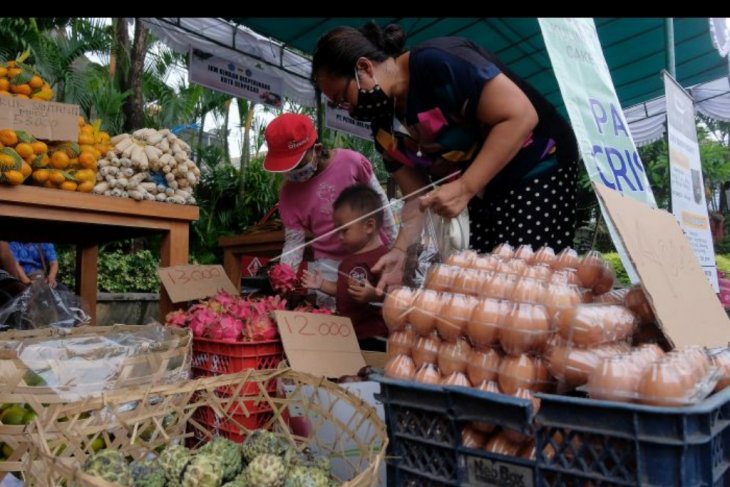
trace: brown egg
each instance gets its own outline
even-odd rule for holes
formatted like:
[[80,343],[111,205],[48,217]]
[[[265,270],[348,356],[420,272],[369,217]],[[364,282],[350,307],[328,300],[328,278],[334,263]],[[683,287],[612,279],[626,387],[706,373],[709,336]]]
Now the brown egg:
[[482,290],[482,296],[498,299],[509,299],[518,280],[518,276],[509,274],[503,274],[495,273],[490,281],[488,286],[483,285]]
[[400,287],[393,290],[389,291],[384,301],[382,311],[384,321],[390,332],[399,331],[403,329],[407,321],[409,311],[413,304],[416,293],[407,287]]
[[520,450],[518,456],[525,459],[532,460],[536,460],[536,448],[534,440],[529,440]]
[[678,369],[676,364],[664,362],[656,362],[644,370],[638,385],[639,403],[660,406],[674,406],[674,407],[686,405],[693,392],[692,387],[682,378],[682,372]]
[[594,349],[584,349],[576,348],[570,345],[561,345],[551,349],[547,359],[547,365],[550,372],[560,383],[564,384],[570,388],[574,388],[587,383],[589,376],[601,362],[602,358]]
[[442,379],[441,375],[436,365],[430,363],[426,363],[419,367],[416,372],[414,376],[414,380],[418,382],[429,384],[436,385],[440,384]]
[[511,300],[516,303],[523,303],[542,304],[547,290],[546,284],[541,281],[529,278],[520,278],[517,282],[510,297]]
[[551,329],[545,308],[540,305],[521,303],[514,306],[510,314],[506,317],[505,322],[499,333],[500,344],[507,354],[515,356],[534,351],[541,351],[547,343]]
[[613,288],[616,276],[615,277],[615,272],[611,266],[606,263],[603,268],[599,277],[594,284],[592,288],[594,295],[600,295],[608,292],[612,290]]
[[521,274],[523,278],[531,278],[540,281],[549,281],[552,274],[551,268],[543,264],[538,265],[530,266],[525,268]]
[[497,379],[501,357],[499,353],[493,349],[489,349],[484,351],[472,349],[467,359],[467,366],[466,370],[468,378],[472,384],[480,384],[486,381],[493,381]]
[[512,259],[506,262],[507,268],[507,273],[516,275],[521,277],[525,273],[530,266],[528,265],[526,261],[519,259]]
[[471,264],[473,269],[474,269],[492,272],[492,271],[496,270],[501,259],[499,257],[489,254],[478,256]]
[[608,400],[626,402],[631,402],[636,396],[639,375],[640,371],[626,356],[615,356],[609,358],[603,359],[599,365],[589,377],[587,387],[591,398],[602,400]]
[[438,365],[440,370],[445,377],[455,372],[465,372],[469,355],[471,351],[471,346],[464,339],[458,339],[455,343],[441,342],[438,353]]
[[479,301],[473,310],[466,328],[466,334],[473,346],[482,349],[486,349],[497,343],[499,334],[499,329],[502,325],[506,316],[510,309],[511,303],[490,298],[486,298]]
[[482,272],[472,269],[461,269],[455,276],[451,288],[454,293],[470,295],[478,295],[482,289],[485,276]]
[[637,315],[642,323],[650,323],[656,321],[655,318],[654,313],[642,288],[640,285],[635,285],[630,288],[625,297],[624,305]]
[[567,247],[559,252],[556,256],[555,260],[552,262],[551,267],[556,270],[568,268],[577,269],[580,262],[577,252],[571,248]]
[[663,350],[656,344],[644,344],[634,349],[633,354],[636,354],[643,358],[644,364],[645,365],[652,363],[661,359],[665,355]]
[[535,362],[536,367],[535,382],[530,389],[536,392],[550,392],[554,386],[554,382],[551,377],[547,367],[547,364],[544,358],[536,357]]
[[520,446],[511,442],[506,435],[502,432],[491,437],[488,441],[484,449],[489,452],[507,456],[517,456]]
[[594,306],[604,308],[603,320],[604,336],[607,341],[616,341],[625,339],[631,336],[638,326],[638,318],[629,309],[622,305],[599,305]]
[[556,259],[555,251],[550,247],[544,246],[546,247],[542,247],[536,251],[530,263],[530,264],[535,265],[543,264],[547,266],[551,266]]
[[470,250],[466,250],[457,252],[448,257],[445,263],[448,265],[456,266],[464,268],[468,268],[471,264],[477,257],[477,253]]
[[[522,399],[528,400],[532,402],[532,415],[537,414],[540,406],[540,401],[536,398],[531,390],[522,388],[515,392],[512,396]],[[521,445],[530,440],[530,436],[517,431],[505,428],[502,433],[509,441],[517,445]]]
[[502,259],[511,259],[514,255],[514,250],[512,246],[508,244],[504,243],[505,244],[500,244],[495,247],[492,251],[492,255],[500,256]]
[[537,372],[534,359],[526,355],[521,355],[517,357],[506,356],[501,360],[498,379],[500,390],[507,394],[515,394],[519,388],[530,388],[535,382]]
[[472,387],[472,385],[464,373],[460,372],[453,372],[453,373],[443,378],[440,385],[449,386]]
[[566,308],[561,310],[556,313],[555,318],[560,336],[566,342],[575,344],[581,347],[589,347],[596,346],[611,341],[611,335],[607,335],[604,325],[605,305],[598,305],[582,304],[572,308]]
[[477,385],[476,388],[481,391],[491,393],[501,394],[498,383],[494,381],[486,381]]
[[556,270],[552,273],[548,282],[551,283],[566,284],[578,286],[580,285],[580,281],[578,280],[577,273],[576,269],[563,268],[565,269]]
[[730,349],[726,348],[714,354],[712,358],[713,360],[713,364],[720,369],[721,376],[715,388],[715,391],[719,391],[729,386],[730,384]]
[[531,245],[527,244],[525,245],[521,245],[515,250],[513,258],[522,260],[526,261],[530,261],[534,254],[534,252]]
[[545,295],[543,301],[551,321],[557,312],[562,309],[574,307],[581,303],[581,296],[580,292],[576,286],[565,284],[549,284]]
[[584,256],[577,268],[577,276],[582,286],[588,288],[592,288],[601,277],[605,263],[600,253],[596,251],[591,251]]
[[429,269],[426,276],[424,286],[427,289],[431,289],[438,292],[451,292],[452,284],[457,274],[461,269],[457,267],[454,267],[441,264],[434,264]]
[[625,297],[628,292],[629,288],[623,288],[621,289],[616,289],[600,295],[596,295],[593,300],[594,303],[607,304],[616,304],[623,305]]
[[440,316],[436,319],[436,328],[441,338],[446,341],[454,343],[460,336],[465,334],[468,322],[473,311],[477,306],[478,302],[476,298],[458,294],[454,294],[448,302],[442,307]]
[[394,332],[390,334],[387,344],[387,353],[390,358],[397,355],[404,355],[411,356],[411,351],[416,342],[417,337],[413,330],[409,328],[405,329],[407,330]]
[[480,431],[475,429],[469,425],[466,425],[462,430],[462,437],[461,435],[462,446],[469,448],[479,449],[483,448],[487,440],[487,435]]
[[408,380],[412,379],[415,373],[415,366],[413,361],[410,357],[403,355],[399,355],[391,358],[385,365],[384,372],[386,377]]
[[435,333],[427,337],[419,337],[412,349],[412,357],[416,366],[420,367],[424,364],[430,363],[437,364],[438,352],[441,342],[440,338]]
[[441,295],[433,290],[422,290],[415,299],[412,307],[408,315],[408,320],[417,334],[421,336],[427,336],[435,329],[436,319],[440,313],[443,302]]

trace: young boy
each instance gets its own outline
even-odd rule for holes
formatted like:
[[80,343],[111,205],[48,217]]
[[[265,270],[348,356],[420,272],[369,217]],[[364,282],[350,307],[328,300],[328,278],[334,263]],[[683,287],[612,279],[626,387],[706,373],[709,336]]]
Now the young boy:
[[383,214],[381,197],[372,189],[364,184],[355,184],[344,189],[333,204],[333,218],[341,243],[349,253],[339,264],[337,281],[324,280],[320,272],[312,273],[305,271],[303,277],[304,287],[337,296],[337,314],[351,318],[361,349],[385,351],[385,341],[375,337],[387,337],[387,329],[382,318],[381,308],[367,304],[383,300],[382,296],[378,297],[375,291],[378,277],[372,273],[371,268],[388,250],[381,240],[380,231],[383,224]]

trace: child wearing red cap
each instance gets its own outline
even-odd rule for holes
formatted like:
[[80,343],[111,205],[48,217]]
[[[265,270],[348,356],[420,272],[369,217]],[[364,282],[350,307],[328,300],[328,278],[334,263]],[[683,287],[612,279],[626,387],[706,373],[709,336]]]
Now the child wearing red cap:
[[[358,183],[367,185],[377,192],[384,208],[384,222],[380,235],[383,244],[389,245],[393,241],[397,229],[385,194],[376,178],[370,161],[360,153],[347,149],[327,149],[317,142],[318,136],[312,120],[306,115],[285,113],[272,120],[265,132],[268,151],[262,167],[267,171],[284,173],[285,181],[280,191],[279,209],[285,228],[285,242],[281,261],[297,269],[303,257],[305,239],[308,234],[315,238],[327,235],[312,242],[315,262],[310,265],[310,271],[320,271],[325,279],[336,280],[338,264],[349,254],[334,231],[333,204],[338,195],[347,187]],[[334,307],[333,298],[318,292],[318,303]]]

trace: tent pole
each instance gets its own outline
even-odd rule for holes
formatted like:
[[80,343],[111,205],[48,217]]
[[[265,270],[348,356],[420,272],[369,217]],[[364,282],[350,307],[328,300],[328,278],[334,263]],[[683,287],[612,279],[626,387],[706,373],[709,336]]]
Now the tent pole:
[[[670,75],[676,80],[676,67],[673,18],[665,18],[665,42],[666,68]],[[672,213],[672,200],[671,167],[671,163],[668,157],[667,161],[668,185],[668,195],[667,199],[668,205],[668,211]],[[668,148],[668,120],[665,132],[665,140]]]
[[317,131],[321,138],[322,137],[324,126],[324,117],[322,108],[324,106],[321,102],[321,92],[318,87],[315,87],[316,118]]

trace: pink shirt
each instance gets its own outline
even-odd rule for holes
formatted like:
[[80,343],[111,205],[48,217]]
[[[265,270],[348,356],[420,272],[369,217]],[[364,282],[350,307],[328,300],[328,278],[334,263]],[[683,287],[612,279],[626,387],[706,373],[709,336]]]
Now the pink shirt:
[[[280,191],[279,211],[284,224],[288,229],[309,231],[315,238],[335,229],[333,215],[333,203],[344,188],[357,183],[368,184],[374,171],[369,160],[358,152],[347,149],[336,149],[331,152],[332,156],[327,168],[309,180],[297,184],[286,180]],[[341,261],[348,253],[341,245],[338,234],[335,232],[330,235],[317,241],[312,244],[315,259],[329,258]],[[384,243],[388,242],[386,232],[381,229],[381,238]]]

